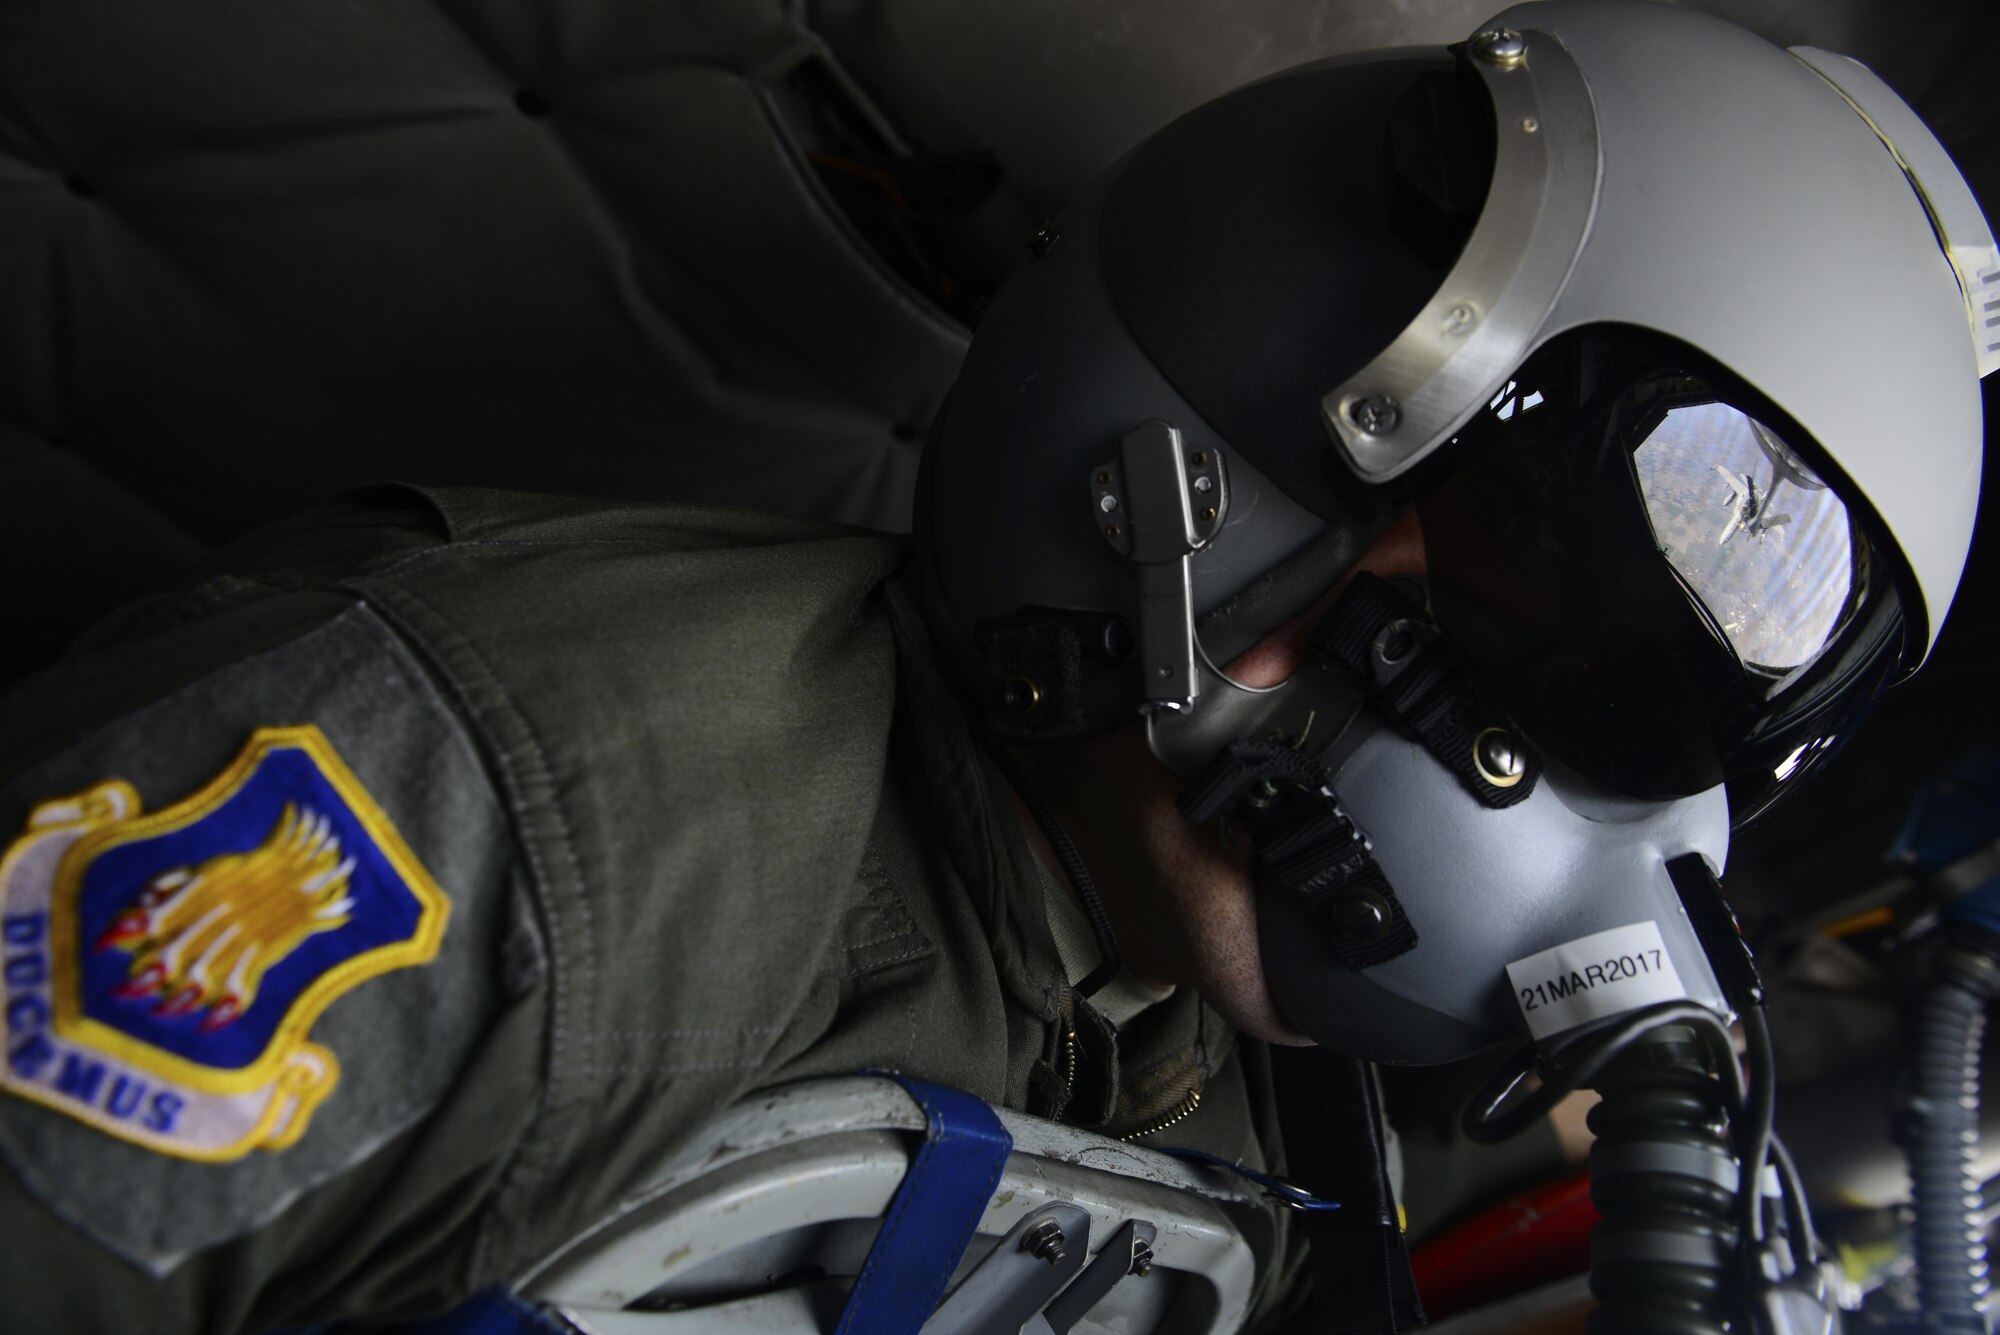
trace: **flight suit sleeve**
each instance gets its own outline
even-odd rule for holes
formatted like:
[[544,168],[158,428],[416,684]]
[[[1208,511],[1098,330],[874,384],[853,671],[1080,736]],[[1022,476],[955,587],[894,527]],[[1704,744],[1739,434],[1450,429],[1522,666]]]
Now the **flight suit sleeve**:
[[415,655],[362,601],[269,585],[210,614],[142,618],[105,644],[0,695],[0,1233],[0,1330],[219,1332],[305,1327],[349,1314],[412,1314],[446,1307],[480,1282],[484,1210],[539,1102],[546,1045],[545,954],[511,825],[475,739]]

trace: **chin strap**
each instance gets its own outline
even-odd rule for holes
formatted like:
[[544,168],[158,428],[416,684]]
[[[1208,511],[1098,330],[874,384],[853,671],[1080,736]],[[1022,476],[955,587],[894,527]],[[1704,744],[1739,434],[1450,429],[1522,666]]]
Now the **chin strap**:
[[1543,763],[1480,683],[1458,646],[1387,580],[1365,572],[1357,574],[1312,635],[1314,645],[1370,684],[1372,699],[1460,780],[1465,789],[1488,808],[1505,808],[1525,800],[1535,789]]
[[1227,810],[1245,828],[1265,875],[1285,893],[1301,902],[1314,919],[1326,927],[1332,949],[1345,967],[1362,970],[1413,949],[1419,939],[1385,874],[1373,858],[1371,844],[1340,808],[1324,768],[1298,751],[1273,742],[1234,742],[1181,792],[1176,802],[1185,817],[1198,825]]

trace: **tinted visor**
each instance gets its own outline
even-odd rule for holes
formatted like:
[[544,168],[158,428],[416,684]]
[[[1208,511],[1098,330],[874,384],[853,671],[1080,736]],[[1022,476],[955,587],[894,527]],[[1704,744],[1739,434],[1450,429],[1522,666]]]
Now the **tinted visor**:
[[1643,798],[1685,795],[1731,780],[1733,812],[1743,820],[1835,742],[1879,693],[1901,645],[1897,601],[1870,513],[1845,501],[1797,427],[1742,384],[1692,350],[1637,332],[1594,330],[1566,335],[1536,354],[1436,461],[1435,480],[1420,503],[1436,611],[1532,737],[1564,762],[1614,788]]

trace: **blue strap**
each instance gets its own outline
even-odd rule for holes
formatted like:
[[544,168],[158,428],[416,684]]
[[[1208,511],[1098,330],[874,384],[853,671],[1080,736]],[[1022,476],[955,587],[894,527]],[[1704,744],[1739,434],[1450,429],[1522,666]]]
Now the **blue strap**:
[[943,1290],[963,1256],[997,1184],[1012,1146],[1011,1138],[986,1102],[962,1092],[884,1071],[907,1092],[927,1116],[927,1134],[896,1193],[837,1326],[837,1335],[915,1335],[936,1307]]

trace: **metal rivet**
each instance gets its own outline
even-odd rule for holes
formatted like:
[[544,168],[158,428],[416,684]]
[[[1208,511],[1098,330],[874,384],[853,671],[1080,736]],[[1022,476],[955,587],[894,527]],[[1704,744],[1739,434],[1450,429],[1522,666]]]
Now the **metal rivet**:
[[1519,740],[1504,729],[1490,728],[1479,733],[1473,744],[1473,761],[1480,776],[1495,787],[1509,788],[1520,783],[1525,774],[1526,760]]
[[1203,508],[1201,513],[1201,517],[1204,522],[1212,522],[1216,519],[1218,512],[1217,508],[1213,506],[1208,506]]
[[1208,462],[1208,456],[1206,451],[1196,451],[1191,457],[1191,464],[1197,468],[1206,466]]
[[1021,676],[1010,679],[1004,686],[1001,693],[1002,702],[1009,712],[1019,715],[1029,714],[1037,708],[1042,699],[1038,684],[1031,678]]
[[1106,485],[1110,483],[1112,479],[1111,474],[1107,471],[1100,471],[1096,476],[1096,482],[1101,485]]
[[1052,1265],[1060,1264],[1066,1258],[1066,1238],[1059,1224],[1053,1220],[1043,1220],[1023,1234],[1021,1240],[1021,1249]]
[[1118,499],[1115,495],[1107,493],[1101,496],[1099,502],[1100,508],[1104,513],[1109,514],[1116,511],[1119,504]]
[[1442,332],[1449,336],[1466,334],[1478,321],[1478,310],[1471,302],[1458,302],[1448,309],[1442,322]]
[[1197,492],[1205,493],[1214,489],[1214,480],[1206,476],[1198,476],[1194,480],[1192,485]]
[[1154,1255],[1149,1245],[1143,1241],[1137,1241],[1134,1248],[1129,1272],[1138,1278],[1145,1278],[1153,1267]]
[[1532,134],[1538,132],[1539,128],[1539,121],[1533,116],[1523,118],[1520,124],[1522,130],[1527,133]]
[[1347,415],[1353,424],[1367,434],[1380,436],[1392,433],[1400,422],[1400,407],[1394,399],[1384,395],[1365,395],[1352,400],[1347,407]]
[[1384,627],[1377,635],[1371,647],[1376,657],[1384,666],[1393,667],[1400,665],[1409,658],[1417,645],[1416,637],[1407,620],[1397,620]]
[[1107,538],[1116,539],[1120,536],[1121,530],[1117,524],[1106,525],[1105,532]]
[[1476,56],[1486,63],[1505,68],[1516,67],[1524,62],[1526,51],[1526,41],[1519,32],[1505,27],[1479,32],[1472,40],[1472,48]]
[[1355,890],[1336,899],[1331,909],[1332,926],[1344,937],[1359,944],[1369,944],[1382,938],[1390,929],[1392,916],[1388,903],[1376,893],[1366,890]]
[[1029,237],[1026,243],[1026,248],[1032,260],[1038,260],[1050,250],[1063,233],[1063,227],[1058,223],[1051,220],[1042,222]]

